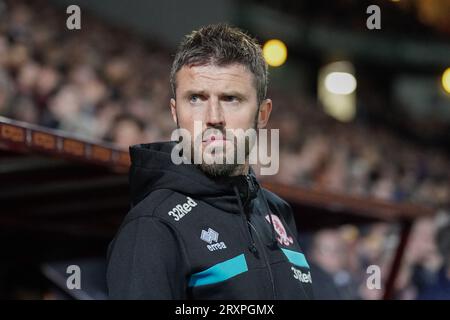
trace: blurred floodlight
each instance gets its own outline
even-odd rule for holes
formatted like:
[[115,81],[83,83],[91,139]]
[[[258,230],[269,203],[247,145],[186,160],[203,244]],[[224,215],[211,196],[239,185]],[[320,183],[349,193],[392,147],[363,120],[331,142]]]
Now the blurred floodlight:
[[442,81],[442,86],[446,93],[450,93],[450,67],[444,71],[444,72],[442,76],[441,83]]
[[330,72],[325,78],[325,85],[326,89],[332,93],[346,95],[344,94],[349,94],[355,91],[356,87],[356,79],[352,74],[344,72]]
[[263,55],[266,61],[270,66],[275,67],[282,66],[280,65],[284,64],[287,58],[287,48],[285,44],[281,41],[277,39],[273,39],[266,42],[263,47]]
[[353,120],[356,114],[356,93],[357,81],[354,75],[354,67],[350,62],[344,61],[337,61],[324,66],[319,70],[318,79],[318,98],[323,106],[325,112],[339,121],[347,122]]

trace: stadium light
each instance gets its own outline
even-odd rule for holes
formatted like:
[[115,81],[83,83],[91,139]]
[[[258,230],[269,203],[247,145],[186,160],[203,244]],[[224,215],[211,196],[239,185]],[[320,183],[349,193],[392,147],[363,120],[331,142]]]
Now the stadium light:
[[330,72],[325,78],[325,85],[326,89],[332,93],[344,95],[349,94],[355,91],[357,84],[355,77],[351,74],[346,72]]
[[338,61],[326,65],[320,68],[318,75],[318,98],[323,106],[325,112],[336,119],[345,122],[352,121],[356,115],[356,93],[357,81],[354,75],[354,67],[349,61]]
[[276,67],[280,66],[285,63],[285,62],[287,58],[287,48],[285,44],[280,40],[277,39],[273,39],[266,42],[263,47],[263,55],[266,61],[269,66]]
[[442,75],[441,83],[443,88],[446,93],[450,93],[450,67],[446,69]]

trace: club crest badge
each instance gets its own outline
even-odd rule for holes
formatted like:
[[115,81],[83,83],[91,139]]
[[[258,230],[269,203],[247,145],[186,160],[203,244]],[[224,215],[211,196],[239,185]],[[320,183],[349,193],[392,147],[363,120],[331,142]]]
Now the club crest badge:
[[[278,234],[277,239],[280,244],[287,246],[291,245],[293,242],[293,238],[287,234],[286,230],[278,216],[271,214],[272,219],[275,231]],[[269,223],[271,222],[270,219],[269,215],[264,216],[268,222]]]

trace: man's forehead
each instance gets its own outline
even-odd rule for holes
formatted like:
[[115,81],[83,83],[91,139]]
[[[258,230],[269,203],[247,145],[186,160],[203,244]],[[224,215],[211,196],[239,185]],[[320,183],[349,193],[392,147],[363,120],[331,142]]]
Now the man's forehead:
[[[253,86],[254,82],[253,83],[254,78],[253,75],[244,65],[235,63],[230,65],[220,66],[211,64],[205,65],[199,65],[183,66],[177,74],[177,86],[180,88],[192,89],[198,86],[219,84],[222,86],[226,86],[223,89],[233,88],[234,89]],[[200,88],[203,90],[209,88]]]

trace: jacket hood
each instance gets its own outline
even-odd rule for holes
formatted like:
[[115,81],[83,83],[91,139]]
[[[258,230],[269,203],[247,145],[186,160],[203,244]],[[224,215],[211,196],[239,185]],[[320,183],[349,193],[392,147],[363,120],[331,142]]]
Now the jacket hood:
[[[131,166],[129,176],[132,207],[134,206],[146,197],[150,192],[160,189],[169,189],[190,196],[194,198],[198,198],[219,209],[230,212],[236,213],[240,213],[235,187],[237,187],[242,199],[251,199],[256,197],[259,188],[252,170],[248,176],[241,176],[221,178],[211,178],[202,172],[196,165],[190,164],[174,164],[171,158],[171,152],[176,143],[172,141],[170,142],[161,142],[135,145],[130,147]],[[248,190],[248,179],[252,180],[256,190]]]
[[[171,153],[177,142],[170,141],[135,145],[130,147],[131,166],[129,175],[131,198],[131,207],[135,206],[153,191],[160,189],[168,189],[205,202],[223,211],[241,215],[242,222],[247,231],[248,247],[251,252],[256,252],[255,242],[250,233],[247,224],[245,208],[252,205],[254,199],[261,195],[262,201],[268,212],[270,212],[267,200],[259,185],[251,168],[249,174],[230,177],[211,178],[201,171],[195,164],[174,164],[171,158]],[[272,219],[270,214],[271,238],[267,246],[277,246],[276,233]]]

